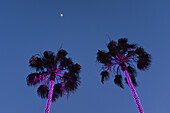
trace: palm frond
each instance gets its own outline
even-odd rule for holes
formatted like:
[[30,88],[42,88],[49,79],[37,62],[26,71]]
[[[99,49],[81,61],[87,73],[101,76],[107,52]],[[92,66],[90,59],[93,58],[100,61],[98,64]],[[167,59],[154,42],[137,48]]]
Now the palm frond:
[[128,65],[127,70],[129,74],[129,75],[133,75],[136,76],[137,74],[136,70],[134,70],[136,69],[130,66],[129,67]]
[[65,83],[65,87],[66,91],[71,92],[69,91],[73,92],[74,91],[78,88],[79,82],[77,81],[73,82],[75,81],[68,81]]
[[77,75],[80,71],[81,67],[80,65],[76,63],[77,64],[75,64],[71,66],[69,66],[68,70],[70,71],[68,72],[75,74],[76,73]]
[[44,54],[44,58],[49,59],[54,59],[55,55],[54,56],[54,52],[50,51],[46,51],[42,54]]
[[136,52],[132,50],[133,51],[128,51],[128,54],[126,55],[128,59],[129,58],[132,57],[136,55]]
[[68,53],[66,50],[62,49],[60,49],[57,54],[57,58],[60,59],[64,58]]
[[44,69],[43,68],[42,62],[41,58],[33,56],[32,56],[29,61],[29,63],[32,68],[36,68],[37,71],[40,70]]
[[48,98],[48,95],[49,89],[47,85],[40,85],[37,91],[38,95],[39,96],[44,99],[44,98]]
[[145,52],[143,48],[142,47],[138,47],[135,51],[137,55],[138,53],[139,56],[145,54]]
[[122,88],[124,88],[123,84],[122,83],[122,76],[120,75],[115,75],[114,83],[118,86]]
[[151,62],[150,58],[146,59],[145,60],[143,59],[139,59],[137,63],[137,65],[138,69],[143,70],[145,70],[149,68]]
[[150,67],[151,61],[151,55],[144,51],[145,50],[141,47],[140,47],[136,49],[136,52],[138,55],[137,67],[141,70],[145,70],[148,69],[149,65]]
[[80,84],[80,77],[77,75],[72,75],[70,78],[70,79],[72,82],[76,82],[76,83]]
[[60,65],[63,69],[63,67],[67,68],[72,65],[73,65],[72,59],[70,58],[64,58],[60,61]]
[[52,99],[52,102],[55,102],[58,98],[63,96],[62,85],[58,83],[59,84],[55,84],[54,87]]
[[69,73],[66,72],[64,76],[63,77],[63,78],[65,82],[65,88],[67,92],[76,90],[78,86],[79,84],[80,86],[80,78],[77,74],[76,76],[74,73],[67,72]]
[[117,43],[116,42],[112,40],[112,42],[111,40],[107,46],[108,50],[109,48],[109,52],[114,58],[116,55],[116,48],[117,50],[116,45]]
[[55,59],[56,60],[54,53],[51,51],[46,51],[45,50],[44,55],[42,59],[43,63],[44,66],[50,68],[51,70],[53,66],[54,67],[56,63]]
[[135,49],[137,46],[137,44],[127,44],[127,48],[130,49]]
[[57,94],[53,92],[52,98],[52,102],[57,102],[55,101],[59,98],[59,94],[58,96]]
[[70,76],[72,76],[72,74],[68,72],[65,72],[62,78],[65,82],[69,80],[70,80]]
[[128,39],[126,38],[122,38],[118,39],[118,47],[121,51],[122,49],[124,53],[125,52],[128,50],[128,43],[127,45]]
[[64,76],[62,77],[66,84],[67,80],[68,81],[76,82],[80,84],[80,78],[78,74],[71,73],[69,72],[65,72]]
[[[104,64],[103,67],[103,69],[107,69],[106,74],[104,73],[100,75],[102,75],[101,82],[103,83],[106,78],[106,81],[109,77],[108,71],[112,72],[113,69],[113,73],[116,74],[114,81],[116,85],[117,85],[122,88],[124,87],[122,83],[122,77],[120,74],[122,73],[119,71],[123,71],[127,70],[132,81],[134,86],[137,86],[137,83],[135,78],[137,75],[136,69],[133,67],[135,67],[133,63],[137,63],[137,68],[141,70],[147,70],[151,63],[151,55],[144,51],[145,50],[141,47],[138,47],[137,44],[129,44],[127,38],[122,38],[118,39],[118,42],[113,41],[113,40],[108,43],[107,47],[109,50],[109,52],[98,50],[96,59],[97,59],[98,62]],[[126,83],[127,81],[125,77]]]
[[101,81],[103,85],[104,83],[104,81],[108,80],[110,77],[109,72],[107,71],[102,71],[100,75],[101,75]]
[[81,81],[80,83],[80,78],[76,73],[76,75],[73,73],[67,72],[69,73],[65,73],[65,76],[64,74],[63,78],[65,82],[65,88],[67,92],[74,91],[77,89],[78,85],[80,85]]
[[[131,80],[134,86],[137,87],[139,85],[137,83],[134,75],[130,75]],[[126,83],[128,84],[126,77],[125,79]]]
[[106,65],[111,64],[111,58],[110,54],[105,52],[106,51],[102,51],[98,50],[97,55],[97,61]]
[[55,84],[54,87],[53,91],[52,102],[55,102],[57,98],[61,97],[64,94],[69,94],[69,91],[75,91],[73,90],[77,89],[78,85],[80,85],[80,79],[79,74],[81,67],[80,65],[76,63],[76,64],[73,63],[71,58],[67,58],[66,55],[68,54],[65,50],[61,49],[63,50],[59,50],[57,54],[55,56],[53,52],[49,51],[46,51],[42,54],[44,55],[39,55],[38,57],[34,56],[33,55],[29,61],[31,67],[36,68],[36,70],[40,73],[31,73],[26,79],[28,87],[29,86],[35,85],[39,83],[41,83],[45,85],[40,85],[38,89],[37,90],[38,95],[42,98],[48,98],[48,95],[49,89],[47,85],[50,80],[56,81],[59,84]]
[[39,73],[32,73],[28,75],[26,79],[28,87],[29,86],[33,86],[31,85],[36,86],[34,85],[39,84],[42,79],[42,75]]
[[118,40],[118,45],[120,46],[127,45],[128,39],[126,38],[121,38],[119,39]]
[[63,95],[62,90],[62,85],[58,83],[59,84],[55,84],[54,87],[54,91],[52,92],[57,93],[57,95],[62,96]]

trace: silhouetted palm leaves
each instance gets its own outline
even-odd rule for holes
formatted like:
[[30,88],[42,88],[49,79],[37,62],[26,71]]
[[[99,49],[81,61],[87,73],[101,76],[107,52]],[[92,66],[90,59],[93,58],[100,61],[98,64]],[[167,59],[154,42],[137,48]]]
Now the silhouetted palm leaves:
[[42,78],[41,74],[37,73],[32,73],[28,75],[27,80],[27,85],[30,86],[34,85],[34,86],[39,83],[41,83],[39,82],[43,79]]
[[120,38],[118,41],[118,43],[112,40],[112,42],[111,40],[107,46],[107,47],[109,51],[108,52],[104,51],[98,50],[97,54],[97,58],[98,62],[104,64],[103,67],[104,71],[101,72],[102,78],[101,76],[101,81],[103,84],[104,80],[108,80],[109,76],[109,72],[108,71],[112,72],[115,74],[114,83],[118,86],[122,88],[124,88],[122,81],[122,72],[124,73],[126,82],[129,86],[131,90],[133,96],[135,100],[137,106],[140,113],[144,113],[143,109],[138,96],[135,90],[134,86],[137,86],[137,83],[135,78],[137,74],[133,63],[137,63],[137,68],[141,70],[147,70],[151,62],[151,56],[147,53],[146,53],[142,47],[137,47],[137,45],[135,44],[128,44],[128,39],[126,38]]
[[54,87],[52,100],[53,102],[57,100],[56,99],[63,96],[64,88],[64,86],[63,88],[61,84],[55,84]]
[[110,77],[108,72],[106,71],[102,71],[101,74],[102,78],[101,76],[101,82],[104,83],[104,81],[109,79]]
[[40,85],[37,91],[38,95],[42,97],[40,98],[47,98],[48,96],[49,89],[47,85]]
[[[104,64],[103,67],[104,71],[101,72],[102,78],[101,76],[101,81],[102,83],[109,78],[109,72],[107,72],[107,70],[111,72],[115,73],[116,77],[115,75],[114,83],[120,87],[123,88],[121,72],[125,70],[125,69],[128,70],[130,76],[134,86],[137,86],[137,83],[135,78],[137,74],[135,67],[134,68],[133,63],[137,63],[137,68],[141,70],[147,70],[151,62],[151,57],[147,52],[146,53],[142,47],[137,47],[137,45],[135,44],[128,44],[128,39],[126,38],[120,38],[119,40],[118,38],[118,43],[114,41],[113,40],[108,43],[107,47],[109,51],[107,52],[102,50],[98,50],[97,55],[97,61],[100,63]],[[127,83],[126,79],[125,77],[125,80]]]
[[44,55],[36,55],[31,57],[29,61],[31,67],[36,69],[36,72],[28,75],[26,81],[27,79],[27,85],[30,86],[34,86],[38,84],[41,84],[38,89],[37,91],[38,95],[42,98],[48,98],[49,87],[48,86],[49,81],[51,80],[55,81],[52,100],[54,102],[59,97],[61,97],[66,94],[67,95],[71,92],[75,91],[80,84],[79,72],[80,72],[81,67],[78,63],[74,64],[71,59],[71,58],[66,57],[68,53],[64,50],[62,49],[58,51],[59,52],[55,55],[53,52],[49,51],[46,51],[42,54]]
[[115,75],[114,83],[119,86],[119,87],[124,88],[123,84],[122,83],[122,76],[120,75]]

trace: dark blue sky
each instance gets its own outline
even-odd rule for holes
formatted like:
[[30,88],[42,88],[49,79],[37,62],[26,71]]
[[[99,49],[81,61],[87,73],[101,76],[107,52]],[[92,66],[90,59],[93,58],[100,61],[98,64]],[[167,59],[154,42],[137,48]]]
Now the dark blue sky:
[[[137,113],[138,111],[130,90],[127,84],[124,90],[113,84],[113,77],[103,85],[100,83],[100,77],[101,65],[96,62],[96,55],[97,49],[102,49],[106,50],[106,45],[109,41],[108,36],[109,35],[111,39],[116,40],[122,37],[128,37],[130,43],[136,43],[144,47],[146,51],[152,55],[152,64],[149,70],[145,72],[138,71],[138,75],[137,80],[139,85],[136,89],[139,96],[145,112],[148,113],[169,113],[170,91],[170,75],[169,71],[170,57],[170,6],[170,0],[0,0],[0,7],[0,67],[1,71],[0,86],[1,91],[0,96],[1,113],[43,113],[46,105],[46,101],[39,98],[36,93],[37,87],[27,87],[26,82],[26,78],[28,74],[35,71],[29,67],[28,60],[33,55],[48,50],[56,52],[61,46],[69,52],[69,56],[73,58],[73,61],[78,63],[83,67],[80,74],[82,83],[77,91],[73,95],[72,93],[68,102],[66,97],[58,99],[58,101],[52,104],[50,113]],[[64,15],[64,17],[60,17],[61,11]]]

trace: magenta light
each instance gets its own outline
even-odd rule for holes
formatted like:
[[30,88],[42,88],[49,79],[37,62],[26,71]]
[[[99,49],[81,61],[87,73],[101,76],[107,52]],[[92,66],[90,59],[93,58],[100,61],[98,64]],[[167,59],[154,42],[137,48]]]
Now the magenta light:
[[50,82],[50,87],[48,95],[47,104],[46,103],[45,113],[49,113],[50,109],[51,102],[53,93],[54,81],[52,79]]
[[[111,73],[113,69],[114,73],[116,72],[114,71],[118,71],[122,62],[133,61],[131,62],[136,62],[136,58],[135,57],[129,58],[127,57],[130,55],[123,54],[122,56],[116,57],[120,60],[117,60],[113,58],[111,59],[113,63],[114,62],[113,64],[106,67]],[[133,96],[135,100],[139,113],[144,113],[142,106],[136,91],[134,87],[128,72],[126,68],[125,71],[123,71],[125,75],[129,86],[131,90]],[[115,70],[115,68],[117,65],[117,70]],[[126,58],[126,60],[122,60],[125,58]]]
[[139,113],[144,113],[143,109],[138,96],[132,82],[128,72],[129,71],[125,70],[124,73],[126,77],[128,84],[132,92],[134,98],[139,111]]

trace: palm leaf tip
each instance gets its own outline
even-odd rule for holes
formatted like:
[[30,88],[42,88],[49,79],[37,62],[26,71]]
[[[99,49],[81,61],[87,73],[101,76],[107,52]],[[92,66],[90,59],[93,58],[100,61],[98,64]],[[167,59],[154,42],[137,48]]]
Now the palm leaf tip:
[[73,65],[69,67],[69,69],[70,73],[74,73],[78,74],[80,72],[81,66],[80,65],[76,63],[76,64]]
[[101,74],[102,78],[101,76],[101,81],[103,85],[104,83],[104,81],[109,79],[110,78],[109,73],[108,71],[102,71]]
[[128,39],[126,38],[122,38],[118,39],[118,45],[121,46],[126,45],[128,41]]
[[130,49],[134,49],[138,46],[135,44],[127,44],[127,47]]
[[77,88],[78,90],[78,87],[80,84],[81,83],[80,78],[77,74],[69,73],[68,72],[65,78],[65,88],[67,92],[71,92],[69,91],[74,92]]
[[145,54],[145,52],[143,48],[142,47],[138,47],[135,51],[137,55],[138,53],[139,57],[140,55]]
[[98,50],[97,55],[97,61],[106,65],[111,63],[110,57],[111,58],[110,54],[103,51]]
[[122,76],[120,75],[115,75],[114,83],[118,86],[122,88],[124,88],[123,84],[122,83]]
[[56,100],[60,97],[55,93],[53,92],[52,98],[52,102],[56,102]]
[[31,67],[32,66],[36,66],[37,62],[37,57],[33,56],[32,56],[29,61]]
[[107,47],[109,50],[109,51],[113,57],[116,56],[116,45],[117,43],[116,42],[112,40],[112,41],[109,42],[107,46]]
[[40,85],[37,91],[38,95],[39,96],[44,99],[44,98],[48,98],[48,94],[49,90],[47,85]]
[[44,51],[43,55],[44,53],[44,58],[49,59],[54,59],[55,55],[54,57],[54,52],[50,51]]
[[80,77],[77,75],[72,75],[70,79],[71,79],[72,82],[75,82],[79,84],[82,83],[80,81]]
[[138,55],[137,67],[141,70],[145,70],[148,69],[151,63],[151,55],[144,51],[145,50],[141,47],[140,47],[136,49],[136,52]]
[[66,50],[62,49],[60,49],[57,54],[57,57],[60,58],[64,58],[68,53]]
[[78,89],[79,82],[75,81],[77,82],[73,81],[68,81],[65,83],[65,87],[66,91],[70,91],[68,92],[72,91],[73,92],[77,89]]
[[121,38],[119,39],[118,40],[118,45],[126,45],[128,41],[128,39],[126,38]]
[[124,51],[125,52],[129,49],[128,46],[127,41],[128,43],[128,39],[126,38],[122,38],[118,39],[118,47],[119,49]]
[[33,56],[32,56],[29,61],[29,63],[32,68],[36,68],[37,72],[38,70],[44,68],[42,66],[42,62],[41,58],[40,58]]
[[42,77],[39,73],[32,73],[28,75],[26,79],[28,87],[29,86],[35,85],[34,86],[39,83],[41,82],[39,81],[43,78]]

